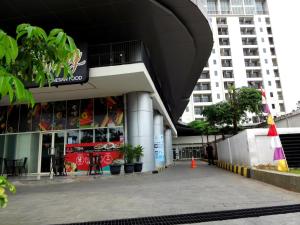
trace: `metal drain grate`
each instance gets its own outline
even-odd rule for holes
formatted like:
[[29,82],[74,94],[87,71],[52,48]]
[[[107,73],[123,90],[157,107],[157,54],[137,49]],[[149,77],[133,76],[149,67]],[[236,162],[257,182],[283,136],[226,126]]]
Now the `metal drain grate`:
[[300,212],[300,203],[295,205],[291,205],[270,207],[256,208],[245,209],[235,210],[221,211],[201,213],[184,214],[163,216],[148,217],[134,218],[113,220],[88,222],[78,223],[71,223],[67,225],[166,225],[189,224],[207,222],[225,220],[264,216],[275,215]]

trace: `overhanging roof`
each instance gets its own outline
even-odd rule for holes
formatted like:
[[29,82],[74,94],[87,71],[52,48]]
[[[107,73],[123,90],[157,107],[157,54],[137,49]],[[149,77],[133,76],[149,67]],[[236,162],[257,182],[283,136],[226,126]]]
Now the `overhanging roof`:
[[16,25],[22,23],[29,23],[48,29],[56,27],[62,28],[77,40],[84,40],[94,44],[128,40],[142,40],[148,49],[154,71],[151,76],[173,120],[177,121],[183,112],[188,102],[193,89],[202,70],[209,57],[213,43],[212,33],[206,17],[196,5],[191,0],[75,0],[2,0],[0,11],[0,28],[10,32],[14,32]]

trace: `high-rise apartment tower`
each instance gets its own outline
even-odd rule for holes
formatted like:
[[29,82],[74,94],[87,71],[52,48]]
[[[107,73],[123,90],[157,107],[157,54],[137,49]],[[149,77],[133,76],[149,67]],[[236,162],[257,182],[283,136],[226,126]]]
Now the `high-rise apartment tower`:
[[[205,106],[217,103],[228,99],[228,88],[231,84],[238,88],[247,86],[257,88],[263,87],[266,91],[269,107],[273,114],[277,116],[284,114],[285,108],[276,53],[267,3],[267,0],[201,0],[209,15],[214,36],[214,47],[208,62],[201,75],[199,75],[199,79],[190,98],[190,102],[181,118],[182,122],[188,123],[194,120],[203,118],[202,113]],[[254,123],[259,122],[259,118],[253,116],[250,121]]]

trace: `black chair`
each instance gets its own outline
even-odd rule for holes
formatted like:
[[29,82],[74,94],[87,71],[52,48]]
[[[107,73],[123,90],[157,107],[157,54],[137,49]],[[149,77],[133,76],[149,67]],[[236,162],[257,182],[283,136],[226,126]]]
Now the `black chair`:
[[[89,166],[89,170],[88,174],[91,175],[92,175],[92,171],[94,171],[94,175],[98,174],[103,174],[103,171],[101,161],[101,156],[99,155],[93,155],[93,153],[90,153],[89,156],[90,161]],[[101,173],[100,172],[101,170]]]
[[27,174],[27,159],[28,159],[26,156],[25,158],[21,160],[17,160],[16,166],[17,168],[17,170],[20,175]]
[[15,175],[14,161],[13,160],[9,160],[5,158],[4,159],[4,174],[8,175],[6,176]]

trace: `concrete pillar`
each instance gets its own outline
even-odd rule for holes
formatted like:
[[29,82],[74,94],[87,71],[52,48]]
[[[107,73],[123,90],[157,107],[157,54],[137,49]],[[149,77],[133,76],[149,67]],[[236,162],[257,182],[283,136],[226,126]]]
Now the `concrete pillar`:
[[164,135],[165,133],[165,139],[164,137],[165,143],[165,152],[166,166],[172,165],[173,163],[173,156],[172,139],[172,133],[171,129],[166,129]]
[[155,114],[154,117],[154,143],[155,161],[155,165],[156,169],[165,167],[165,163],[164,144],[164,131],[163,120],[163,116],[159,114]]
[[143,172],[153,171],[155,168],[155,163],[153,147],[154,143],[153,128],[153,103],[149,93],[145,92],[134,92],[127,95],[127,134],[128,143],[134,145],[132,146],[141,145],[144,149],[144,156],[142,157],[143,167]]

